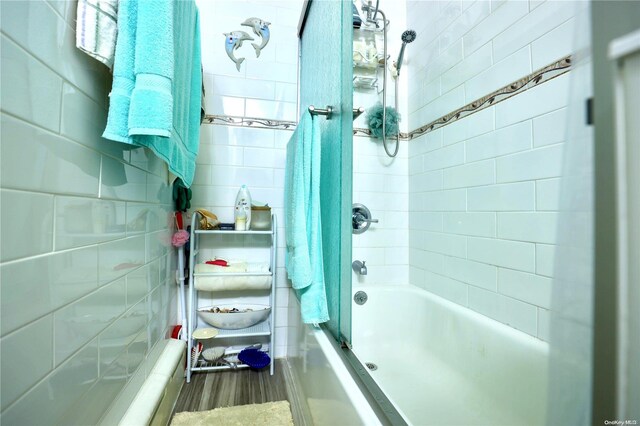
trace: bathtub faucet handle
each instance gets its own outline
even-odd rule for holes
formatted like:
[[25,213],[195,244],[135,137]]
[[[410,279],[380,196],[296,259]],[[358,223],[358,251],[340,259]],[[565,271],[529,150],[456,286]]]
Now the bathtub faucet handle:
[[363,275],[367,275],[367,268],[365,264],[367,262],[363,261],[355,260],[352,264],[352,269],[358,274]]

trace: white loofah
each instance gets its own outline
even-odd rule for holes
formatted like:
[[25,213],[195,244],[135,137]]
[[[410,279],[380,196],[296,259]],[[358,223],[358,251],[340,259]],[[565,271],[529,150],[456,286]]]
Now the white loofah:
[[202,356],[206,361],[210,362],[213,362],[223,357],[225,353],[225,348],[221,347],[213,347],[211,348],[206,349],[202,352]]

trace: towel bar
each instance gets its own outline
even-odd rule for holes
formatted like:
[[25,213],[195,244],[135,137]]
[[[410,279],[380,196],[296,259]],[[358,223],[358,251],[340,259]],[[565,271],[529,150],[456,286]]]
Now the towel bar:
[[331,119],[331,117],[333,113],[333,107],[329,106],[326,107],[326,109],[318,109],[316,108],[312,105],[310,105],[308,109],[310,114],[313,115],[323,115],[327,117],[327,119]]
[[[308,107],[308,109],[311,115],[323,115],[327,117],[327,119],[331,119],[333,112],[333,107],[327,105],[326,109],[319,109],[312,105]],[[353,108],[353,121],[366,111],[363,106],[358,108]]]

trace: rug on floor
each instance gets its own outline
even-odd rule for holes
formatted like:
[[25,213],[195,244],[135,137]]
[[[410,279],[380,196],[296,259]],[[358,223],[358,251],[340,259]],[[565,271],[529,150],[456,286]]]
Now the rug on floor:
[[210,425],[233,426],[255,425],[256,426],[293,426],[293,421],[289,403],[288,401],[279,401],[260,404],[254,404],[219,408],[207,411],[189,412],[181,412],[174,415],[170,426],[206,426]]

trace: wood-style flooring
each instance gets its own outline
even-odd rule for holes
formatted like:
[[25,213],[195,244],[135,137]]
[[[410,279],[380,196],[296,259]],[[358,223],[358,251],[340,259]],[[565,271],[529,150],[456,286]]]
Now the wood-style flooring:
[[255,371],[248,369],[221,371],[206,374],[202,373],[193,374],[190,383],[185,382],[179,395],[174,409],[174,413],[186,411],[203,411],[217,408],[250,404],[256,404],[286,400],[290,402],[295,425],[305,424],[301,417],[296,398],[289,398],[289,393],[293,393],[286,380],[285,369],[289,368],[286,361],[276,360],[274,375],[270,375],[268,367],[261,371]]

